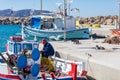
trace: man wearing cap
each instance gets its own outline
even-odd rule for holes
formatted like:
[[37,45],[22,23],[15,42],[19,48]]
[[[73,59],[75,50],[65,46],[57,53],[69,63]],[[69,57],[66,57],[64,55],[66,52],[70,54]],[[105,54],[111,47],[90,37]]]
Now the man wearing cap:
[[42,56],[48,58],[49,56],[53,56],[54,54],[54,50],[53,46],[49,43],[46,41],[48,40],[42,39],[43,49],[41,50]]

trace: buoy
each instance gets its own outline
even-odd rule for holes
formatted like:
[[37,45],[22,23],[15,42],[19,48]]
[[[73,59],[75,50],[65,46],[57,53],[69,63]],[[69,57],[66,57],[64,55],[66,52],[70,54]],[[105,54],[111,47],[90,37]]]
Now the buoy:
[[20,58],[19,56],[17,62],[18,68],[20,68],[21,69],[26,67],[27,63],[27,57],[24,55],[20,55]]
[[32,56],[31,54],[33,60],[36,61],[40,58],[40,51],[36,48],[34,48],[32,52]]
[[34,64],[31,68],[31,75],[35,77],[39,74],[40,68],[38,64]]

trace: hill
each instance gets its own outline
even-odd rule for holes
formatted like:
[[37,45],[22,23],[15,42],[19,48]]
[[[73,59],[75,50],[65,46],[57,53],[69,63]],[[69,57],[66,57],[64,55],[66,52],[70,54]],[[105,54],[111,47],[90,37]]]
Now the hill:
[[[8,17],[12,16],[17,17],[26,17],[30,16],[30,14],[32,10],[30,9],[25,9],[14,11],[13,11],[10,9],[6,9],[4,10],[0,10],[0,16],[4,17]],[[34,14],[33,12],[34,15],[39,15],[40,14],[40,10],[34,10]],[[43,10],[42,13],[51,13],[49,11],[45,10]]]

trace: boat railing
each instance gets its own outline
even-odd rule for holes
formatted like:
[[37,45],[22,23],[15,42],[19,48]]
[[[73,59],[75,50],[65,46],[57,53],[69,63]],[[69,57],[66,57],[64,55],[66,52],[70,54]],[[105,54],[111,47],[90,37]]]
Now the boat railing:
[[[72,68],[71,63],[75,63],[77,66],[77,72],[78,74],[76,75],[81,75],[81,73],[84,69],[85,71],[85,62],[79,61],[75,61],[67,60],[55,57],[52,57],[53,61],[54,61],[54,65],[57,70],[57,67],[60,71],[64,73],[68,73],[71,69]],[[61,68],[61,69],[60,70],[60,68]]]

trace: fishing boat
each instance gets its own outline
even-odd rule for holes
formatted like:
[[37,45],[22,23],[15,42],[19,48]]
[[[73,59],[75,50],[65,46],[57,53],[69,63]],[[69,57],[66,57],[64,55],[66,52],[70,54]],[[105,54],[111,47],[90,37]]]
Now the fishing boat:
[[[35,41],[29,41],[23,40],[21,36],[12,36],[11,35],[10,40],[7,41],[6,48],[6,52],[0,53],[0,79],[21,80],[86,80],[86,76],[87,72],[85,69],[85,63],[83,62],[77,62],[63,59],[56,57],[55,56],[51,58],[51,60],[43,58],[40,53],[40,50],[38,49],[39,43]],[[51,66],[53,70],[54,69],[55,70],[51,71]],[[46,64],[43,64],[44,63]]]
[[65,39],[88,39],[89,37],[89,29],[87,28],[76,29],[76,19],[74,17],[67,15],[66,11],[66,7],[64,10],[65,11],[59,11],[53,14],[54,13],[42,13],[42,11],[41,9],[41,14],[38,16],[32,16],[31,19],[31,24],[30,26],[26,26],[25,29],[26,34],[29,34],[30,36],[43,37],[45,38],[58,40]]
[[[32,22],[30,26],[29,27],[25,27],[25,31],[27,35],[28,34],[34,37],[34,36],[39,37],[51,39],[52,38],[56,40],[63,39],[64,39],[64,20],[61,18],[54,17],[50,16],[44,16],[38,17],[34,16],[36,17],[32,17],[31,22]],[[66,33],[66,39],[88,39],[89,37],[89,29],[87,28],[76,29],[75,24],[75,19],[73,18],[67,17],[66,20],[66,25],[67,23],[66,27],[66,31],[65,29]]]

